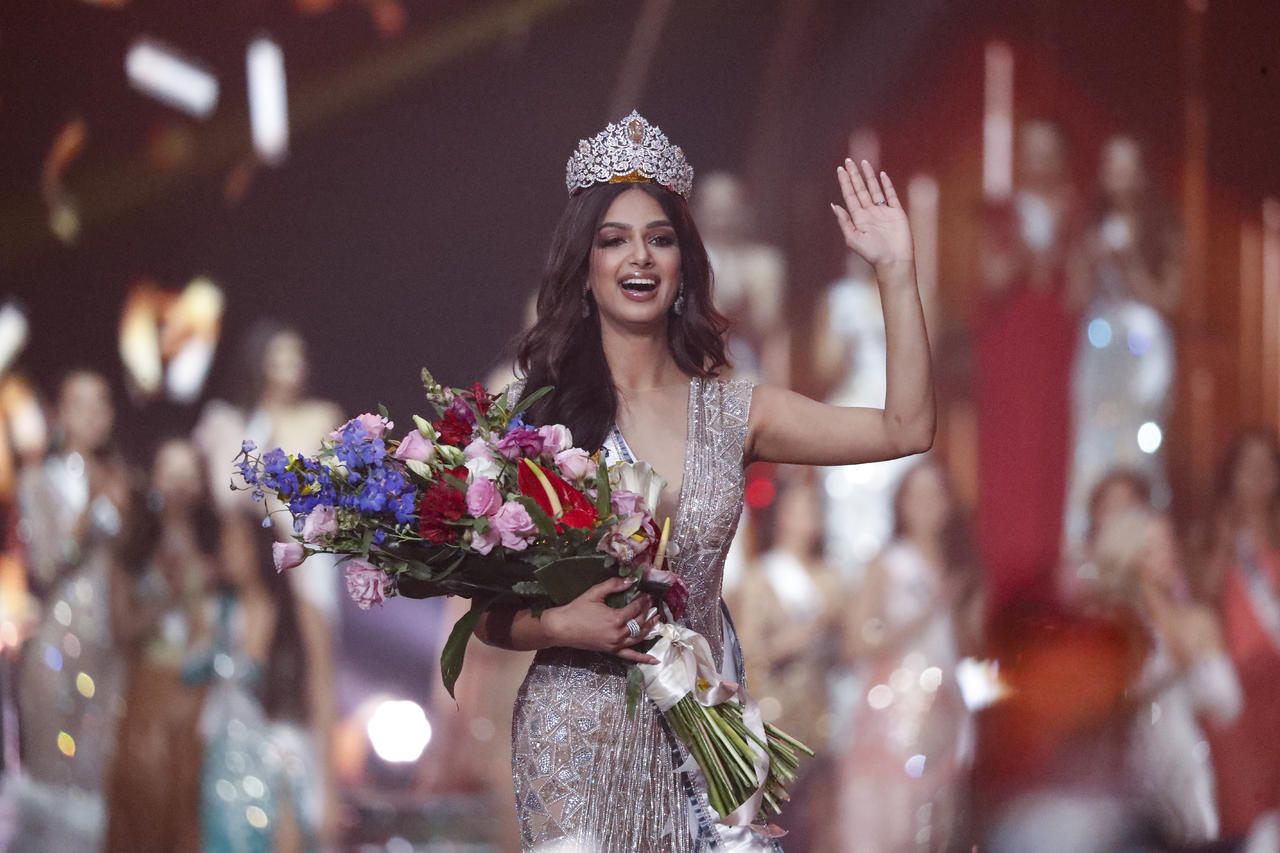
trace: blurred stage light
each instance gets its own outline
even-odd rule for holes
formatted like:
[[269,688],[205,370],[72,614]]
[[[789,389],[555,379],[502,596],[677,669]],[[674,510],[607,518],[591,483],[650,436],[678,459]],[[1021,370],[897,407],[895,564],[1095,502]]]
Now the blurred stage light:
[[70,166],[84,152],[89,136],[87,123],[81,118],[73,118],[62,125],[55,135],[42,165],[41,174],[41,193],[47,212],[49,229],[65,244],[73,244],[80,233],[80,220],[75,200],[63,185],[63,178]]
[[418,760],[431,739],[432,729],[421,706],[410,700],[389,700],[381,703],[373,713],[367,725],[367,733],[375,751],[382,760],[391,763],[406,763]]
[[191,403],[200,396],[209,372],[220,336],[225,299],[221,290],[208,277],[196,277],[179,293],[159,288],[151,281],[143,280],[131,288],[121,315],[119,350],[133,392],[147,399],[158,396],[162,388],[169,399],[179,403]]
[[1012,691],[1002,680],[999,673],[999,662],[992,660],[978,660],[967,656],[957,664],[955,676],[960,689],[965,706],[971,711],[976,711],[989,706],[1011,695]]
[[169,398],[180,403],[193,402],[200,396],[209,372],[218,343],[225,301],[222,291],[208,277],[198,277],[189,283],[165,314],[161,343],[162,351],[167,361],[165,384]]
[[246,58],[250,115],[254,148],[264,161],[275,164],[282,160],[287,150],[288,139],[287,92],[282,50],[267,37],[259,37],[250,44]]
[[162,102],[197,118],[206,118],[216,106],[219,90],[217,79],[213,74],[167,47],[150,39],[143,38],[137,41],[126,54],[126,70],[129,81],[138,90]]
[[6,302],[0,309],[0,377],[4,374],[27,342],[29,330],[28,322],[25,314],[18,305],[12,302]]
[[1162,431],[1156,423],[1148,421],[1140,426],[1137,433],[1137,441],[1141,451],[1148,454],[1154,454],[1162,444]]
[[155,396],[160,387],[164,371],[159,338],[164,296],[152,282],[144,281],[131,288],[121,315],[118,350],[128,378],[135,389],[145,397]]
[[1110,325],[1107,320],[1101,317],[1096,317],[1089,322],[1087,329],[1088,338],[1092,346],[1099,349],[1107,347],[1110,343],[1112,339],[1112,331]]
[[1014,54],[1009,45],[1002,42],[994,41],[986,44],[983,134],[983,189],[985,198],[991,201],[1003,201],[1011,195],[1013,186],[1013,150]]

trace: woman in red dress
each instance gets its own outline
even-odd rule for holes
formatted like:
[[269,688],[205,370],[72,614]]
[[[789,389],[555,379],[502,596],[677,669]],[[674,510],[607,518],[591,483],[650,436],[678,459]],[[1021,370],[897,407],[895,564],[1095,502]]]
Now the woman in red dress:
[[1053,572],[1059,561],[1070,433],[1069,387],[1077,324],[1067,289],[1066,260],[1078,219],[1076,194],[1067,172],[1065,143],[1055,126],[1036,120],[1021,126],[1018,141],[1019,186],[1007,203],[988,210],[982,258],[984,300],[974,323],[978,420],[978,544],[987,575],[988,610],[993,616],[1012,603],[1053,599]]

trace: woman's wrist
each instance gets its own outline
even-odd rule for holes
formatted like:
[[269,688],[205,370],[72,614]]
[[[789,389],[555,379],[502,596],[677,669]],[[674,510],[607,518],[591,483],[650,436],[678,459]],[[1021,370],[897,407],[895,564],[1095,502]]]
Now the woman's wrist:
[[561,617],[563,610],[563,605],[546,609],[538,617],[533,617],[538,625],[539,643],[539,648],[546,648],[565,645],[561,631]]
[[902,286],[914,288],[916,283],[916,275],[914,259],[908,258],[904,259],[893,259],[883,260],[874,265],[876,279],[882,287],[893,287]]

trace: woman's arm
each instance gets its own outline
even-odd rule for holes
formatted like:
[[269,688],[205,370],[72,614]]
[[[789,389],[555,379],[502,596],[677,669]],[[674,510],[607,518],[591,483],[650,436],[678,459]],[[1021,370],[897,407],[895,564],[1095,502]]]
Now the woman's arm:
[[[658,621],[658,613],[648,614],[653,604],[647,595],[640,595],[626,607],[615,609],[604,602],[607,596],[627,589],[633,581],[625,578],[611,578],[596,585],[568,604],[547,609],[535,618],[529,610],[489,610],[482,615],[474,634],[487,644],[520,652],[553,647],[568,647],[612,653],[625,660],[637,663],[658,663],[652,656],[638,652],[631,647],[643,641],[652,625]],[[627,628],[627,622],[632,619],[638,621],[641,631],[633,637]]]
[[886,327],[887,387],[885,409],[839,407],[822,404],[788,390],[767,386],[756,389],[753,398],[746,447],[748,461],[827,465],[850,464],[889,459],[925,451],[932,446],[936,416],[929,345],[916,280],[912,242],[907,218],[888,176],[882,171],[878,182],[866,160],[862,165],[862,176],[848,159],[837,173],[848,210],[831,205],[848,246],[873,265],[880,291]]

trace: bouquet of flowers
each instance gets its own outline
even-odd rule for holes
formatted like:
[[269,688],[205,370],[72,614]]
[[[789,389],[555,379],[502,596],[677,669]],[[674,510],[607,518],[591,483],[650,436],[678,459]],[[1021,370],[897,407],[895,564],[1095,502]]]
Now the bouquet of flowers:
[[413,418],[415,426],[396,441],[387,410],[355,417],[331,433],[314,455],[288,454],[278,448],[261,453],[247,440],[236,460],[240,480],[231,487],[251,490],[255,499],[279,501],[292,518],[293,541],[272,545],[277,570],[289,570],[317,551],[344,555],[347,591],[364,610],[394,595],[420,598],[453,594],[471,599],[471,608],[454,626],[441,654],[441,675],[450,694],[460,672],[467,643],[485,609],[510,603],[536,613],[567,602],[611,576],[633,577],[637,582],[606,601],[621,608],[645,592],[661,602],[665,619],[648,637],[649,652],[663,663],[630,667],[627,704],[633,709],[642,691],[652,698],[703,769],[716,811],[750,823],[763,805],[777,810],[796,768],[797,751],[813,753],[781,732],[761,724],[752,702],[743,703],[737,686],[719,682],[704,638],[673,623],[682,616],[689,592],[677,576],[663,568],[670,551],[669,522],[659,526],[653,514],[664,482],[646,463],[608,465],[575,445],[564,425],[529,426],[522,413],[551,389],[540,389],[516,401],[486,392],[478,383],[469,390],[442,387],[425,368],[421,377],[436,419]]

